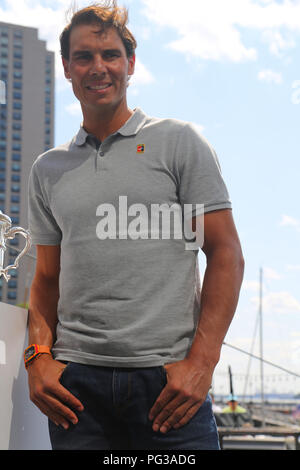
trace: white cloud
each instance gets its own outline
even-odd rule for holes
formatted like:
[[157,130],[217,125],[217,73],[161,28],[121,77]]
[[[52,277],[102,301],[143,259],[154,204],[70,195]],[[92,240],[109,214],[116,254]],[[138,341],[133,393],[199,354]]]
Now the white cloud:
[[203,134],[204,132],[205,127],[203,125],[196,123],[192,122],[194,123],[191,123],[199,134]]
[[0,13],[1,21],[29,27],[38,28],[38,38],[46,41],[48,50],[54,51],[56,58],[56,77],[61,80],[64,79],[63,70],[60,57],[60,52],[59,36],[65,25],[65,13],[71,2],[66,0],[53,0],[51,3],[47,1],[42,2],[34,0],[18,0],[18,2],[11,0],[5,0],[0,7]]
[[287,264],[286,269],[289,271],[300,271],[300,265],[288,265]]
[[246,291],[258,292],[259,290],[259,283],[258,281],[248,280],[244,280],[242,284],[242,289]]
[[269,280],[278,280],[282,278],[282,277],[277,271],[272,268],[268,267],[264,267],[263,270],[263,277]]
[[[262,40],[269,45],[270,52],[277,55],[281,52],[295,46],[293,35],[300,31],[300,1],[294,2],[286,0],[279,4],[275,1],[270,0],[259,3],[253,0],[209,0],[189,0],[188,8],[183,8],[181,0],[143,0],[145,7],[145,14],[152,23],[162,28],[171,28],[177,33],[178,39],[168,43],[168,47],[183,53],[188,57],[194,56],[207,60],[239,62],[253,60],[257,58],[257,52],[253,46],[242,40],[241,32],[248,29],[258,31],[262,36]],[[285,29],[285,35],[282,33],[281,29]]]
[[147,85],[153,83],[155,80],[154,76],[151,73],[143,63],[137,58],[136,60],[135,69],[134,75],[132,76],[130,80],[130,84],[133,86]]
[[[268,267],[264,267],[263,270],[263,281],[268,280],[266,281],[273,280],[278,280],[282,279],[282,277],[277,271],[272,268]],[[253,292],[257,292],[258,293],[260,288],[260,284],[258,280],[248,280],[244,279],[242,285],[242,289],[245,291]]]
[[280,226],[288,226],[293,227],[298,231],[300,231],[300,219],[295,218],[287,215],[283,215],[280,222]]
[[262,35],[263,41],[267,43],[269,45],[269,49],[271,53],[279,57],[281,57],[283,51],[288,50],[295,47],[296,43],[292,37],[291,38],[291,33],[285,38],[280,31],[272,30],[265,30]]
[[[14,0],[5,0],[0,6],[0,15],[1,21],[26,26],[37,28],[40,39],[47,41],[47,48],[55,52],[56,60],[56,66],[57,90],[64,90],[68,87],[68,83],[65,78],[61,61],[59,37],[63,29],[67,23],[68,12],[74,3],[77,8],[88,6],[91,2],[87,0],[83,1],[61,0],[18,0],[18,3]],[[154,78],[152,74],[140,60],[137,60],[135,74],[131,81],[134,86],[146,85],[153,82]]]
[[74,116],[78,116],[82,115],[82,112],[81,107],[79,101],[77,101],[75,102],[70,104],[65,107],[65,109],[70,115]]
[[263,299],[264,305],[265,310],[270,313],[275,312],[284,314],[289,313],[300,312],[300,302],[288,292],[283,291],[281,292],[276,292],[267,294]]
[[154,83],[155,79],[153,75],[152,74],[142,62],[137,58],[136,60],[135,69],[134,75],[130,78],[129,87],[129,93],[135,96],[137,96],[138,95],[140,90],[140,86],[148,85]]
[[[294,297],[293,295],[286,291],[280,291],[278,292],[271,292],[264,295],[263,300],[263,309],[264,313],[271,314],[281,314],[300,313],[300,304],[299,300]],[[257,296],[251,300],[258,307],[259,302],[259,298]]]
[[260,71],[258,74],[258,78],[261,82],[262,81],[269,83],[281,84],[282,82],[282,75],[269,69],[267,69]]

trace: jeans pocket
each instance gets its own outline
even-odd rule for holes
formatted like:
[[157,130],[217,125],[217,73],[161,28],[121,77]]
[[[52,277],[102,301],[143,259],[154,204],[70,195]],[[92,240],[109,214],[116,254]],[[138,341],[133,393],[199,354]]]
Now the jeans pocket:
[[163,385],[166,385],[167,383],[167,373],[165,368],[162,364],[162,366],[159,366],[158,368]]
[[60,361],[58,361],[63,363],[66,364],[65,368],[63,370],[59,379],[60,383],[62,383],[63,378],[64,378],[67,371],[70,368],[71,362]]

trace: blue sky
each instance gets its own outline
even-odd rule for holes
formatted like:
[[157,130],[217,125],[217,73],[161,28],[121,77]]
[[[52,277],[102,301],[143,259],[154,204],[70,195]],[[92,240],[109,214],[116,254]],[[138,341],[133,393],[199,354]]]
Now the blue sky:
[[[300,221],[299,198],[300,161],[299,156],[300,90],[300,1],[246,0],[172,0],[127,0],[119,3],[129,7],[130,26],[138,41],[136,73],[128,92],[130,108],[141,107],[149,116],[172,117],[195,123],[217,152],[233,204],[234,216],[241,240],[246,262],[245,276],[237,312],[226,339],[228,343],[250,352],[258,309],[259,269],[263,267],[264,287],[263,320],[264,355],[266,359],[300,375],[300,291],[299,287],[300,265]],[[64,0],[19,0],[0,0],[0,20],[39,28],[39,38],[46,40],[49,49],[57,52],[56,71],[56,145],[67,141],[76,133],[81,121],[80,109],[68,82],[64,79],[60,63],[58,36],[65,24],[65,13],[71,2]],[[231,365],[236,381],[237,393],[242,393],[245,375],[248,365],[248,357],[225,346],[214,379],[215,391],[227,391],[227,366]],[[300,392],[300,380],[287,375],[274,367],[264,366],[266,392],[274,390]],[[259,388],[259,361],[253,360],[251,364],[252,392]],[[200,262],[202,273],[205,265],[205,258],[200,254]],[[89,1],[76,1],[78,7],[89,5]],[[259,354],[257,339],[253,353]]]

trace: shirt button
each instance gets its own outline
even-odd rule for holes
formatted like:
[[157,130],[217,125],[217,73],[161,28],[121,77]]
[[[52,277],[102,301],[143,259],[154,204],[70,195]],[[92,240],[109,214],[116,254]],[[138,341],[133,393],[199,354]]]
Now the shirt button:
[[101,158],[102,157],[106,154],[102,151],[100,153]]

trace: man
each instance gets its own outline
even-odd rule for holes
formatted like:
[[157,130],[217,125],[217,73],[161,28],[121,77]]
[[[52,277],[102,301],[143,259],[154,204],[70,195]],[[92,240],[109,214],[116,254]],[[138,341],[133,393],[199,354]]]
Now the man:
[[250,412],[246,409],[238,404],[238,400],[236,396],[231,394],[227,399],[227,406],[222,409],[221,414],[226,416],[226,425],[228,426],[230,425],[234,427],[242,427],[249,426],[253,425],[253,424]]
[[[29,187],[29,223],[33,241],[37,246],[36,272],[31,288],[29,312],[29,346],[35,344],[41,349],[34,352],[32,347],[25,353],[31,399],[49,419],[50,438],[54,449],[219,449],[218,438],[208,393],[214,369],[219,359],[222,343],[236,308],[243,272],[243,258],[231,211],[231,206],[214,151],[191,125],[174,120],[149,118],[139,108],[133,111],[128,108],[126,96],[128,79],[134,72],[136,42],[126,26],[127,13],[113,2],[104,6],[88,7],[76,13],[61,35],[62,59],[66,78],[71,81],[74,93],[80,102],[83,115],[82,127],[72,141],[40,156],[33,165]],[[149,219],[152,224],[151,209],[164,204],[177,208],[195,204],[204,205],[204,243],[202,248],[207,258],[207,267],[199,306],[197,284],[197,249],[188,249],[184,238],[165,237],[160,228],[149,235]],[[197,207],[190,212],[197,241],[200,237],[203,217]],[[133,220],[129,217],[137,214],[137,207],[144,216]],[[111,219],[116,230],[111,230]]]
[[238,404],[238,400],[236,396],[234,395],[229,395],[229,397],[227,399],[227,405],[226,407],[222,409],[222,413],[247,413],[247,410],[243,407],[242,407]]

